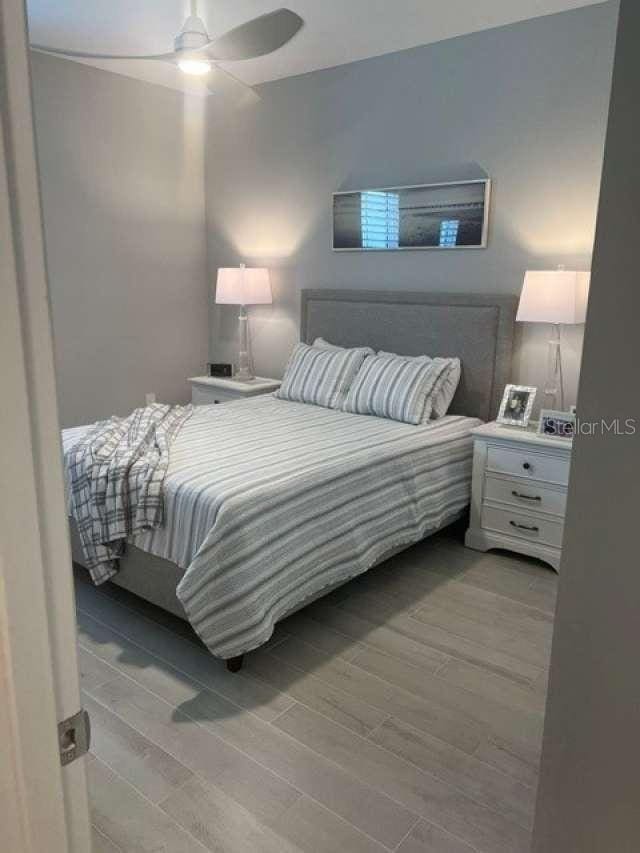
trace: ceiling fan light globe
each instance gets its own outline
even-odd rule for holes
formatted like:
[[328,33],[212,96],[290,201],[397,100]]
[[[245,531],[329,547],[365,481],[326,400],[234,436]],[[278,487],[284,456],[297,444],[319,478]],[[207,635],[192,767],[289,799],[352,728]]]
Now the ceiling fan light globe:
[[178,66],[183,73],[193,76],[203,76],[209,73],[211,69],[211,65],[207,60],[193,59],[184,59],[179,61],[178,62]]
[[174,47],[176,51],[187,50],[198,50],[206,46],[210,40],[206,27],[202,19],[196,16],[190,16],[186,20],[180,32],[174,39]]

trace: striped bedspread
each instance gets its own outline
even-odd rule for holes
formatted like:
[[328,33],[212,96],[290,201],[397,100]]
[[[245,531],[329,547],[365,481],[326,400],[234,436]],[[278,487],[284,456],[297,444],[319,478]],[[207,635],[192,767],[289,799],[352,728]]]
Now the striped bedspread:
[[[176,592],[193,626],[213,654],[228,659],[257,647],[268,640],[278,619],[297,605],[320,594],[322,590],[364,572],[392,548],[414,542],[460,513],[469,502],[472,453],[471,429],[480,421],[451,415],[426,425],[415,426],[375,417],[352,414],[265,396],[249,400],[197,408],[174,440],[164,484],[164,525],[133,538],[135,546],[176,563],[186,571]],[[63,432],[65,450],[69,449],[82,433],[81,428]]]

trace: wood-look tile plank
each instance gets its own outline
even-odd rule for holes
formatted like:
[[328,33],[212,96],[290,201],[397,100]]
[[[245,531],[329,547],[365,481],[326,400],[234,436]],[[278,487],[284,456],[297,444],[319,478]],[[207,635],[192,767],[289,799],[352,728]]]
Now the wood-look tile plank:
[[78,660],[81,689],[88,688],[95,688],[117,676],[118,672],[103,661],[98,658],[79,649],[78,656]]
[[[425,571],[415,579],[408,571],[402,579],[406,585],[396,590],[390,585],[399,583],[396,577],[388,584],[378,581],[375,586],[370,585],[354,592],[343,601],[336,601],[337,605],[355,612],[364,605],[379,618],[385,609],[395,608],[391,615],[412,617],[502,652],[504,659],[496,658],[496,664],[508,672],[512,669],[519,673],[519,661],[528,662],[536,666],[546,666],[549,659],[553,629],[552,614],[520,603],[509,598],[439,576],[434,572]],[[479,606],[472,606],[475,598],[480,600]],[[415,582],[417,590],[410,593]]]
[[89,712],[91,723],[91,752],[133,786],[148,799],[157,804],[189,779],[194,774],[183,765],[88,695],[85,691],[83,697],[83,706]]
[[[432,672],[438,670],[437,661],[443,663],[451,656],[470,662],[477,662],[497,673],[527,685],[538,676],[549,657],[535,647],[526,647],[527,654],[518,655],[510,651],[520,642],[499,629],[473,625],[476,636],[468,636],[460,629],[459,620],[455,615],[440,612],[439,618],[432,619],[416,614],[396,613],[381,596],[363,593],[353,595],[333,607],[324,606],[321,602],[313,606],[313,617],[325,624],[341,624],[343,629],[365,634],[368,625],[372,632],[376,624],[384,622],[384,628],[376,629],[376,633],[385,634],[385,642],[367,643],[388,654]],[[485,634],[483,641],[479,636]]]
[[[541,631],[551,632],[553,624],[553,614],[525,604],[502,595],[444,577],[435,572],[406,569],[405,581],[422,592],[417,607],[432,603],[487,625],[492,625],[498,622],[516,630],[524,623],[540,627]],[[393,591],[387,584],[386,593],[390,596]]]
[[344,660],[349,660],[356,655],[363,649],[363,645],[354,639],[352,635],[333,629],[326,624],[320,624],[311,617],[311,608],[307,607],[284,620],[282,624],[283,629],[291,635],[320,649]]
[[351,695],[332,687],[321,680],[294,667],[260,649],[247,656],[245,665],[250,673],[292,696],[299,702],[323,714],[359,734],[365,734],[380,724],[387,717],[386,713],[363,702]]
[[[338,629],[358,640],[363,644],[422,667],[427,671],[434,672],[448,659],[448,653],[421,641],[419,625],[414,635],[410,630],[403,628],[402,616],[387,616],[375,608],[375,603],[370,600],[365,603],[356,600],[352,596],[333,606],[322,601],[316,603],[309,608],[311,617],[324,628]],[[360,652],[356,652],[350,657],[351,661]]]
[[277,720],[269,725],[245,712],[230,718],[212,720],[208,711],[206,694],[200,694],[189,709],[206,726],[283,778],[296,788],[382,844],[394,848],[417,820],[417,816],[407,808],[370,786],[366,780],[353,775],[349,767],[342,768],[322,754],[306,746],[276,727]]
[[[471,690],[469,685],[461,685],[447,680],[437,675],[430,675],[417,668],[374,651],[369,650],[360,654],[352,664],[428,701],[437,701],[451,710],[465,713],[472,719],[507,738],[539,745],[542,737],[543,717],[539,711],[507,704],[496,697],[487,696]],[[452,660],[446,667],[459,662]]]
[[[220,697],[204,689],[193,691],[190,699],[184,702],[184,684],[168,680],[155,685],[168,702],[125,679],[111,682],[95,692],[95,697],[152,740],[174,754],[183,764],[221,787],[220,770],[231,763],[230,776],[239,775],[238,763],[241,759],[258,762],[264,777],[270,771],[276,779],[295,791],[305,793],[386,846],[396,846],[412,825],[417,816],[347,772],[254,715],[236,708],[232,713],[220,704]],[[260,774],[256,771],[255,786]],[[173,736],[176,744],[169,746]],[[168,698],[174,690],[174,699]]]
[[188,782],[165,799],[160,806],[173,820],[201,842],[207,849],[219,853],[247,853],[254,851],[261,853],[298,853],[301,849],[280,836],[227,795],[220,787],[213,786],[194,775]]
[[268,650],[291,636],[289,632],[285,630],[281,627],[283,623],[278,623],[275,628],[272,637],[259,648],[263,650]]
[[505,596],[526,605],[553,613],[556,597],[550,593],[543,595],[531,588],[531,581],[535,581],[541,574],[552,570],[541,564],[535,563],[527,564],[520,560],[500,554],[472,552],[472,557],[455,549],[443,553],[443,559],[429,565],[429,570],[454,578],[463,583]]
[[[433,584],[438,586],[438,578],[443,585],[453,581],[498,594],[526,605],[529,587],[538,579],[551,576],[553,570],[536,560],[500,552],[481,553],[464,547],[454,541],[426,539],[364,575],[366,588],[371,583],[375,588],[379,581],[407,604],[411,604],[411,595],[426,592],[421,587],[420,575],[431,575]],[[529,605],[535,607],[535,596]],[[413,581],[419,583],[416,588]]]
[[[438,696],[425,700],[395,684],[382,679],[377,675],[351,663],[331,657],[297,640],[286,641],[273,650],[272,654],[290,664],[311,673],[335,687],[359,698],[363,701],[420,729],[435,735],[470,754],[474,752],[487,734],[488,727],[480,723],[465,711],[458,710],[451,704],[444,704]],[[391,658],[386,658],[391,667],[398,662]],[[370,653],[365,650],[362,655]]]
[[535,790],[528,787],[487,763],[465,753],[436,738],[412,728],[391,716],[381,726],[368,736],[370,740],[409,762],[453,785],[472,798],[526,827],[531,826],[535,802]]
[[312,853],[383,853],[388,849],[357,830],[350,824],[306,796],[301,798],[274,823],[273,827],[278,833],[303,850]]
[[529,851],[530,831],[465,795],[457,788],[367,740],[360,738],[331,721],[300,705],[295,705],[277,719],[274,725],[344,767],[349,767],[350,771],[423,817],[484,851],[502,851],[512,853]]
[[557,601],[557,579],[544,579],[540,578],[530,586],[527,597],[532,606],[545,610],[550,613],[554,613]]
[[[521,680],[535,678],[539,669],[547,665],[552,628],[548,622],[534,619],[498,617],[470,619],[469,608],[462,614],[456,608],[448,609],[446,601],[436,600],[433,591],[411,597],[412,605],[406,606],[383,591],[359,590],[337,602],[335,606],[365,619],[377,621],[427,645],[434,643],[436,648],[464,659],[473,658],[488,666],[493,666]],[[321,601],[311,607],[311,613],[321,612],[325,602]],[[420,634],[420,627],[415,624],[416,619],[430,628]],[[461,644],[460,637],[475,645]],[[441,631],[433,631],[436,626]],[[469,587],[470,592],[477,592]]]
[[[486,665],[492,665],[492,655],[497,658],[501,653],[506,665],[494,669],[521,676],[521,680],[536,678],[540,670],[547,665],[550,655],[551,632],[546,626],[542,628],[531,624],[527,630],[524,622],[516,626],[498,618],[491,624],[464,616],[456,611],[432,602],[428,602],[412,612],[411,618],[429,626],[431,630],[438,629],[466,640],[471,653],[457,656],[470,661],[476,660]],[[484,649],[493,650],[489,655]],[[534,638],[534,632],[539,635]]]
[[[104,821],[96,820],[95,853],[130,853],[135,850],[180,851],[184,838],[198,850],[277,849],[322,853],[338,850],[378,853],[394,848],[403,853],[515,853],[529,829],[538,765],[557,576],[538,562],[504,554],[479,554],[464,548],[457,539],[439,535],[407,550],[281,623],[265,648],[246,656],[243,672],[232,676],[205,649],[187,624],[120,589],[96,589],[83,579],[79,590],[82,682],[107,719],[121,721],[114,734],[97,726],[121,774],[102,766],[133,799],[133,816],[119,838],[107,829],[109,820],[130,819],[117,796],[107,796]],[[151,743],[153,755],[167,755],[190,773],[185,789],[173,788],[165,799],[192,835],[125,780],[130,778],[154,800],[159,796],[155,761],[145,758],[143,743]],[[168,821],[167,838],[157,844],[158,819]],[[227,848],[213,845],[222,826]],[[149,827],[139,828],[140,815],[148,817]],[[131,737],[131,755],[124,755]]]
[[353,581],[336,590],[335,592],[319,601],[328,605],[339,604],[345,599],[354,598],[364,594],[380,596],[389,604],[393,603],[396,613],[408,613],[422,603],[427,593],[423,588],[423,577],[427,575],[444,583],[450,582],[447,578],[428,571],[428,569],[409,565],[393,570],[386,568],[388,564],[384,563],[373,568]]
[[[203,688],[182,674],[167,668],[142,651],[125,646],[122,651],[126,660],[119,664],[124,675],[91,692],[91,696],[190,770],[198,773],[210,782],[224,786],[227,793],[260,818],[266,820],[275,818],[301,795],[283,780],[246,755],[204,729],[186,715],[177,710],[176,705],[189,703]],[[209,712],[215,716],[230,716],[241,710],[220,696],[209,693]],[[107,644],[110,629],[103,628],[102,644],[93,646],[97,653],[109,654],[111,649]],[[172,702],[161,701],[158,696],[169,696]]]
[[480,552],[464,547],[459,547],[462,543],[451,538],[442,538],[434,541],[434,564],[439,568],[444,560],[448,568],[458,566],[465,576],[468,570],[480,567],[484,570],[491,571],[493,566],[500,571],[507,571],[525,580],[529,578],[535,580],[544,575],[552,576],[554,572],[547,564],[534,558],[505,551],[499,551]]
[[425,821],[421,821],[403,842],[398,849],[397,853],[476,853],[475,848],[435,826]]
[[290,663],[311,672],[331,684],[355,695],[414,727],[433,735],[472,755],[491,734],[498,733],[514,754],[521,754],[526,761],[531,751],[540,752],[543,722],[542,715],[520,709],[510,708],[377,652],[371,649],[362,653],[351,664],[328,658],[316,650],[302,643],[286,641],[272,652]]
[[493,766],[527,786],[535,789],[537,785],[540,760],[540,751],[522,743],[515,744],[492,733],[487,739],[480,744],[475,754],[477,758]]
[[465,661],[450,659],[438,672],[438,677],[472,692],[510,707],[536,712],[542,715],[544,711],[544,696],[528,687],[515,684],[508,679],[477,664],[471,664]]
[[292,704],[293,699],[270,688],[264,683],[242,673],[234,674],[228,672],[224,662],[215,658],[206,650],[176,635],[92,588],[79,583],[77,594],[79,610],[101,621],[106,622],[132,643],[150,650],[172,665],[244,708],[248,708],[265,719],[272,719]]
[[531,689],[546,703],[546,699],[548,690],[549,670],[548,669],[543,671],[531,685]]
[[92,842],[92,849],[91,853],[123,853],[122,849],[109,839],[93,825],[91,834]]
[[382,566],[383,571],[391,571],[400,568],[399,574],[406,569],[413,571],[419,570],[437,573],[444,579],[450,579],[513,599],[521,603],[536,607],[535,598],[527,602],[527,592],[531,584],[541,578],[550,577],[555,573],[550,567],[534,559],[518,555],[492,551],[483,553],[463,547],[458,543],[450,540],[430,541],[426,540],[397,556],[402,560],[397,566],[392,566],[390,561]]
[[92,820],[98,830],[126,853],[149,851],[156,853],[205,853],[206,848],[165,813],[145,798],[90,753],[87,758],[87,771]]

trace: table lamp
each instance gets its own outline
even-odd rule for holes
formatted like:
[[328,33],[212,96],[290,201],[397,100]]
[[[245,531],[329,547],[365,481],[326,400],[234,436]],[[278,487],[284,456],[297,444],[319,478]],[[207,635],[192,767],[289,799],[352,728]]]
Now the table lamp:
[[222,268],[218,269],[215,304],[231,304],[240,306],[239,317],[239,343],[238,366],[234,378],[243,381],[248,381],[254,378],[250,368],[248,337],[248,320],[247,305],[272,304],[272,296],[268,268],[248,268],[244,264],[236,268]]
[[516,319],[521,322],[544,323],[551,324],[551,334],[548,346],[547,376],[545,383],[544,394],[553,399],[552,407],[556,407],[559,401],[561,411],[564,410],[564,395],[561,342],[561,326],[581,324],[585,322],[590,276],[589,272],[568,271],[561,267],[553,271],[526,271]]

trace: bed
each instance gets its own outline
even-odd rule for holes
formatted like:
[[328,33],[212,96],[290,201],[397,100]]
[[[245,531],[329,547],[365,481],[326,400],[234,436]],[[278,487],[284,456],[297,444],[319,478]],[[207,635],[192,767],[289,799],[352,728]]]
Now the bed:
[[[455,521],[466,511],[470,495],[472,444],[469,430],[496,413],[500,394],[510,372],[515,299],[508,297],[337,290],[302,291],[301,340],[309,343],[321,336],[341,346],[363,346],[410,355],[458,356],[462,363],[462,379],[447,417],[419,426],[265,397],[217,406],[199,406],[174,441],[165,484],[165,525],[138,536],[129,544],[113,582],[190,622],[213,654],[226,660],[233,672],[240,668],[243,654],[268,641],[276,622],[399,551]],[[63,431],[64,448],[71,447],[86,427]],[[82,552],[72,520],[73,559],[82,565]]]

